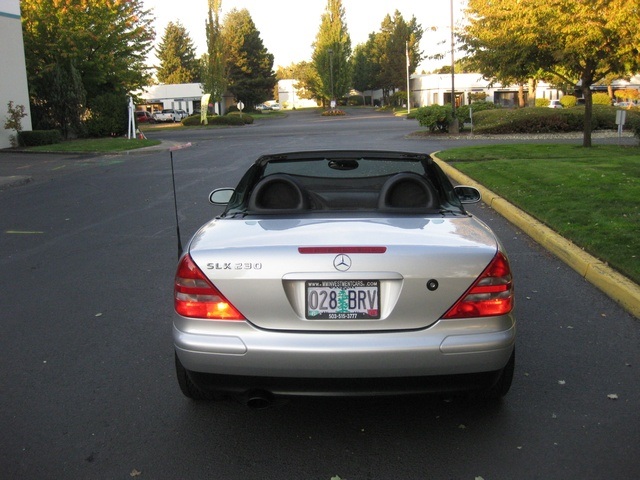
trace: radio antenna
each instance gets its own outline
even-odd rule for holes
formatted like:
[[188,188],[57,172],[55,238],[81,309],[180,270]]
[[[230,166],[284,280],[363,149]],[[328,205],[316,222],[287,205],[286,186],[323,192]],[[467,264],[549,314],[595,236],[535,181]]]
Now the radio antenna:
[[180,145],[169,148],[170,156],[171,173],[173,190],[174,208],[176,224],[176,230],[178,246],[178,259],[182,255],[183,249],[179,224],[179,220],[177,202],[177,197],[175,179],[175,173],[173,155],[173,151],[185,148],[191,147],[191,142],[186,144]]

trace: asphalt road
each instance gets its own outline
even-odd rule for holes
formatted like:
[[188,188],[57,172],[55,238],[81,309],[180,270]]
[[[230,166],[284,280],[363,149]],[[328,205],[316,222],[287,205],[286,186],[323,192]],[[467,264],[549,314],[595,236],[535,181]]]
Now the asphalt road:
[[[430,397],[360,399],[296,399],[266,410],[252,410],[235,403],[194,403],[181,396],[174,377],[171,332],[172,284],[177,252],[169,152],[151,151],[113,157],[0,155],[0,175],[22,173],[34,176],[31,183],[0,192],[0,326],[0,479],[328,479],[337,476],[344,479],[633,479],[640,477],[640,323],[488,208],[481,205],[472,210],[499,234],[509,253],[516,281],[518,330],[516,373],[512,390],[500,405]],[[208,130],[168,131],[148,134],[177,144],[190,142],[192,147],[174,152],[179,217],[184,241],[217,210],[206,202],[212,188],[234,185],[249,164],[262,153],[321,148],[372,148],[430,152],[461,144],[466,140],[405,138],[418,127],[410,121],[360,110],[356,116],[326,119],[299,111],[283,120],[266,120],[249,127]]]

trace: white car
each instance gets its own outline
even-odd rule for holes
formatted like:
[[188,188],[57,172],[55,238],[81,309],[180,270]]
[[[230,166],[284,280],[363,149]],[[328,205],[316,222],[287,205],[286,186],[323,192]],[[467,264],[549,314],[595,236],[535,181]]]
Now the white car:
[[560,100],[551,100],[547,108],[560,109],[564,108]]
[[178,122],[182,120],[182,116],[177,110],[171,109],[165,109],[160,112],[156,112],[152,115],[157,122]]
[[175,276],[173,333],[177,379],[182,392],[193,400],[236,396],[251,406],[268,406],[276,396],[303,395],[369,395],[434,392],[475,391],[496,399],[508,393],[514,372],[516,324],[513,314],[514,301],[513,280],[506,252],[488,226],[466,211],[463,204],[480,201],[480,193],[473,187],[455,187],[428,154],[372,151],[315,151],[264,155],[251,165],[237,187],[213,190],[209,201],[227,208],[200,228],[181,255]]

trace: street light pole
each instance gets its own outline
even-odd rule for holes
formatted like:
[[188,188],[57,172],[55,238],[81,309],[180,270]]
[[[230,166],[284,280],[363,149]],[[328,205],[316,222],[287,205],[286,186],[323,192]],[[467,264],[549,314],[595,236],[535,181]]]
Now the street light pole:
[[408,41],[406,41],[406,67],[407,89],[407,110],[409,115],[411,112],[411,108],[410,103],[411,99],[410,88],[410,65],[409,54]]
[[334,90],[333,73],[333,49],[329,49],[330,63],[330,75],[331,95],[330,104],[332,109],[335,108]]
[[455,46],[454,35],[453,5],[453,0],[450,0],[450,7],[451,29],[451,78],[452,90],[451,96],[452,110],[452,122],[450,126],[450,133],[455,134],[459,134],[459,126],[456,111],[455,80],[455,76],[454,69],[455,71],[454,50]]

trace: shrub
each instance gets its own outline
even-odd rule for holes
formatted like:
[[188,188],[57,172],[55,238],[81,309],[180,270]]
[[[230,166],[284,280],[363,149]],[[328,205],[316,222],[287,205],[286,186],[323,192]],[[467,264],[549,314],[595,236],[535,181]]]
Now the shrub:
[[15,105],[14,107],[13,101],[9,101],[7,105],[8,109],[7,108],[8,115],[4,124],[4,129],[12,130],[16,130],[16,135],[10,135],[10,142],[13,148],[19,145],[18,136],[19,132],[22,131],[22,126],[21,122],[23,118],[27,116],[24,105]]
[[444,106],[438,105],[433,105],[416,109],[415,116],[421,126],[426,127],[432,132],[447,132],[452,119],[452,109],[450,104]]
[[62,136],[59,130],[35,130],[33,131],[22,131],[18,132],[18,139],[19,145],[27,147],[54,144],[62,142]]
[[[557,109],[535,108],[490,110],[474,114],[474,131],[478,133],[499,134],[522,133],[549,133],[579,131],[584,130],[584,105],[568,109]],[[592,111],[592,122],[591,126],[593,130],[604,129],[615,130],[616,109],[612,106],[594,105]],[[631,126],[634,118],[640,120],[640,112],[629,110],[627,118],[627,125]]]
[[592,104],[595,105],[611,105],[611,100],[608,94],[606,93],[601,92],[597,92],[597,93],[592,94]]
[[636,117],[631,119],[629,123],[629,125],[634,134],[634,135],[640,142],[640,116],[636,116]]
[[577,102],[577,98],[573,95],[564,95],[560,100],[560,102],[563,106],[565,108],[570,108],[576,106]]
[[470,111],[472,111],[474,116],[480,111],[491,110],[496,109],[501,107],[492,102],[481,101],[477,101],[469,105],[463,105],[459,107],[456,111],[456,115],[461,123],[468,122],[471,120],[471,116]]
[[86,124],[87,131],[90,136],[98,137],[111,136],[120,136],[126,133],[128,122],[128,104],[126,95],[112,93],[99,96],[93,99],[89,108],[90,114]]
[[402,106],[406,106],[407,102],[407,92],[405,91],[396,91],[394,94],[389,97],[389,102],[391,106],[401,107]]
[[518,133],[544,133],[563,132],[579,130],[578,125],[582,122],[580,113],[570,114],[573,110],[561,110],[542,108],[504,109],[506,110],[480,112],[475,117],[475,133],[501,134]]
[[353,95],[348,98],[347,104],[351,106],[360,106],[364,105],[364,100],[362,96],[360,95]]
[[535,106],[538,107],[548,107],[550,103],[550,100],[546,98],[536,98],[535,101]]

